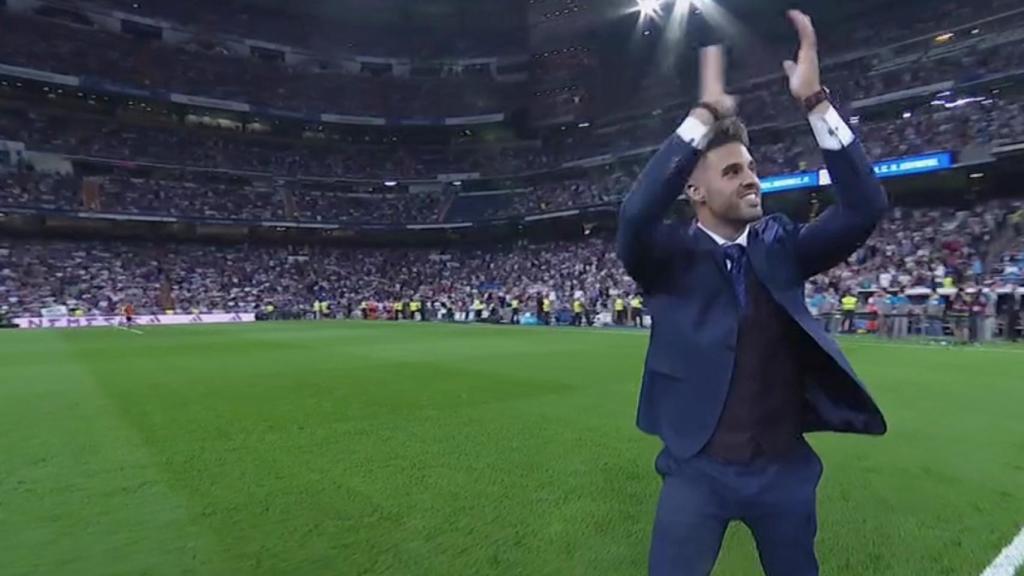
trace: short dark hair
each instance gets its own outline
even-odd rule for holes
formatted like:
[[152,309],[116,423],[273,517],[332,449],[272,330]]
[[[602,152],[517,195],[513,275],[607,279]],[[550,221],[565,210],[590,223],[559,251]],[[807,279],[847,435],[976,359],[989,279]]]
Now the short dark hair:
[[735,142],[739,143],[749,148],[749,137],[746,127],[740,118],[734,116],[718,120],[711,128],[711,136],[704,150],[709,151],[724,145]]

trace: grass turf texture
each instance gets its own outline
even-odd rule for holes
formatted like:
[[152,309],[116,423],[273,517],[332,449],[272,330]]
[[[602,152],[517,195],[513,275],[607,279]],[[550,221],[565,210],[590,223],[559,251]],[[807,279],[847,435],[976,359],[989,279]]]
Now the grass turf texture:
[[[659,443],[634,429],[634,408],[646,337],[632,332],[336,322],[157,328],[141,336],[110,329],[0,333],[0,574],[66,575],[166,574],[621,575],[644,574],[649,532],[660,483],[652,465]],[[818,549],[824,575],[977,575],[1024,524],[1023,348],[956,349],[881,345],[872,339],[843,342],[850,358],[888,415],[891,434],[881,439],[820,434],[810,437],[827,465],[821,487]],[[760,574],[752,539],[745,528],[732,526],[714,574],[734,576]]]

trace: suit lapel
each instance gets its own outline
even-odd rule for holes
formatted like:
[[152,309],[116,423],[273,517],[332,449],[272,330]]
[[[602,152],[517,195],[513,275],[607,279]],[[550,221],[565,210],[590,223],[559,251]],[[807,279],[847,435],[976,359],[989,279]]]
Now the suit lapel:
[[769,268],[767,264],[767,248],[762,239],[756,226],[751,225],[750,230],[748,235],[747,250],[748,259],[757,277],[765,286],[770,292],[773,292],[770,282],[768,282],[769,274]]
[[[751,224],[748,235],[747,244],[747,251],[748,259],[759,279],[768,286],[766,280],[769,276],[769,267],[767,263],[767,248],[762,239],[756,226]],[[707,234],[698,228],[695,222],[691,226],[689,232],[698,252],[705,253],[713,259],[716,267],[720,272],[724,279],[731,282],[728,271],[725,265],[724,254],[721,247]]]
[[696,225],[696,219],[690,227],[689,233],[698,253],[711,259],[725,281],[731,282],[728,272],[725,266],[724,254],[720,246],[706,233]]

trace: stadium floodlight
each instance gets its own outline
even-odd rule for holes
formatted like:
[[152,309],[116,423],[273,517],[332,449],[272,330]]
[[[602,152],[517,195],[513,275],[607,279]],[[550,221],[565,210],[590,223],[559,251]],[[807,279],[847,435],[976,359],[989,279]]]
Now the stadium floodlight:
[[637,5],[637,9],[641,14],[641,15],[646,17],[655,16],[659,14],[661,10],[661,0],[636,0]]

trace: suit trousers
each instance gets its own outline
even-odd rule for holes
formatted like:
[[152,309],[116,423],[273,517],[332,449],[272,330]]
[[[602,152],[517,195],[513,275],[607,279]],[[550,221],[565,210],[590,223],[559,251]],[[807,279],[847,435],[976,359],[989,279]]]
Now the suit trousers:
[[740,521],[747,525],[754,537],[763,569],[767,576],[817,576],[819,572],[814,546],[817,531],[816,490],[823,470],[821,459],[802,438],[797,447],[782,458],[759,460],[745,464],[724,463],[701,453],[689,459],[676,459],[665,448],[658,455],[655,466],[663,480],[652,536],[649,560],[649,576],[705,576],[710,574],[718,555],[727,526],[732,521]]

